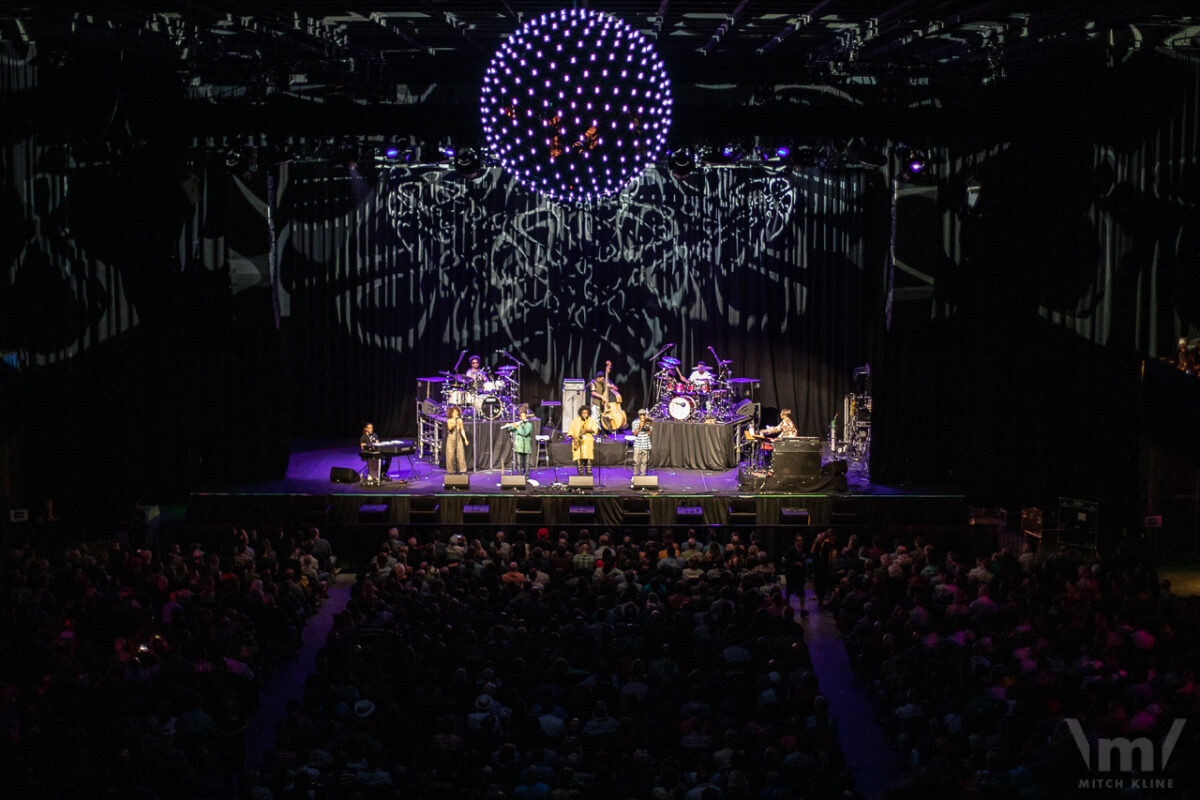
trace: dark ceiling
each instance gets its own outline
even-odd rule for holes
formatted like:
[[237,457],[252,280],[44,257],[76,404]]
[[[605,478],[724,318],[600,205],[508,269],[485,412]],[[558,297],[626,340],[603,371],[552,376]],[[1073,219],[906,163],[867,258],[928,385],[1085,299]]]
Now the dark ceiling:
[[[291,111],[315,104],[342,108],[345,124],[420,127],[435,108],[439,126],[453,131],[471,125],[483,69],[502,38],[531,18],[573,4],[522,0],[284,0],[280,2],[62,2],[30,0],[24,4],[0,4],[0,47],[40,68],[39,85],[75,86],[84,97],[118,86],[132,103],[177,100],[185,107],[243,107],[271,104]],[[1075,2],[885,2],[877,0],[614,0],[575,4],[617,14],[656,42],[674,84],[680,118],[694,121],[715,104],[749,109],[839,102],[900,110],[975,103],[983,90],[1018,104],[1031,84],[1052,95],[1059,76],[1093,74],[1152,51],[1188,58],[1200,57],[1200,14],[1188,3]],[[263,117],[250,113],[248,125],[265,125]],[[11,90],[21,79],[9,77],[0,88]],[[774,118],[760,114],[759,125]]]

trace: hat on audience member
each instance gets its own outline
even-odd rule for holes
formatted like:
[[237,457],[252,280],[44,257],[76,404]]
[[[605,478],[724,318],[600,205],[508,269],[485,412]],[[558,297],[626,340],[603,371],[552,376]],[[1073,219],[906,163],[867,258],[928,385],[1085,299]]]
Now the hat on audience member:
[[375,710],[375,705],[369,700],[363,699],[354,704],[354,714],[360,718],[365,718],[370,716]]

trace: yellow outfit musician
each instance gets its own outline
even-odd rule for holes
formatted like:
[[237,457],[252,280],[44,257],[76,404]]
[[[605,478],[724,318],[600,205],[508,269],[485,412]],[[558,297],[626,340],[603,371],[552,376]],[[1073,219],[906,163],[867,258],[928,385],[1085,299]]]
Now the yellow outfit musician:
[[578,416],[573,420],[567,433],[572,442],[572,455],[577,464],[577,470],[579,475],[590,475],[592,462],[594,458],[594,441],[599,429],[597,423],[591,416],[591,409],[585,406],[580,408]]

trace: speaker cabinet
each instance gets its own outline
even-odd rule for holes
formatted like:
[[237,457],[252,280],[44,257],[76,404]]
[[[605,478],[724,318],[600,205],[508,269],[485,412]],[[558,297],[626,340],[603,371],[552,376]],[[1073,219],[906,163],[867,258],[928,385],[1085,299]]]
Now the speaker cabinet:
[[571,475],[568,482],[569,487],[573,489],[591,491],[594,487],[594,477],[590,475]]
[[659,487],[657,475],[646,475],[642,476],[633,476],[632,481],[632,488],[635,490],[657,490]]
[[818,476],[821,470],[821,453],[817,451],[801,451],[781,452],[777,450],[772,454],[771,469],[774,475],[779,478],[810,478]]
[[490,522],[490,506],[486,504],[474,504],[472,505],[465,505],[463,509],[463,520],[464,524],[486,524]]
[[464,473],[462,474],[453,474],[447,473],[444,477],[443,489],[448,490],[467,490],[470,486],[469,475]]
[[431,496],[414,496],[411,501],[409,516],[410,522],[429,524],[436,523],[438,518],[439,504],[436,498]]
[[501,489],[524,490],[527,485],[527,478],[523,475],[502,475],[501,480]]
[[361,523],[382,523],[388,521],[388,512],[389,508],[387,504],[367,504],[360,506],[358,513],[358,521]]
[[785,506],[780,508],[780,523],[786,525],[810,525],[810,515],[808,509],[795,507],[789,507]]
[[704,511],[702,506],[678,506],[676,509],[676,524],[683,525],[702,525],[704,522]]
[[331,468],[330,481],[334,483],[341,483],[350,484],[357,483],[360,479],[360,473],[355,469],[335,466]]
[[571,505],[568,510],[568,519],[573,524],[594,524],[596,520],[596,510],[594,505]]
[[729,515],[729,524],[734,525],[754,525],[757,520],[757,503],[753,497],[735,497],[730,500],[728,509]]

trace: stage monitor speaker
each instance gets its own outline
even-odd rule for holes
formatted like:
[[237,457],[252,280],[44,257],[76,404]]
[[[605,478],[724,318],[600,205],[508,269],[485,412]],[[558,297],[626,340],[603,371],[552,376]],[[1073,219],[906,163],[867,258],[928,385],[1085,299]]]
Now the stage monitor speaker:
[[586,380],[569,378],[562,381],[561,417],[560,426],[565,431],[577,416],[580,408],[587,404],[586,393]]
[[635,490],[657,490],[659,487],[657,475],[646,475],[642,476],[633,476],[632,481],[632,488]]
[[469,475],[464,473],[460,474],[451,474],[449,473],[444,476],[444,481],[443,488],[446,490],[452,489],[457,490],[466,490],[470,488]]
[[501,478],[501,489],[524,490],[527,486],[527,478],[523,475],[503,475]]
[[343,483],[350,484],[357,483],[360,479],[360,474],[358,470],[350,468],[335,466],[331,468],[330,481],[336,483]]
[[590,475],[571,475],[568,482],[569,488],[580,490],[585,490],[589,491],[594,489],[594,478]]
[[677,506],[676,511],[676,524],[683,525],[700,525],[704,524],[704,509],[700,506]]

